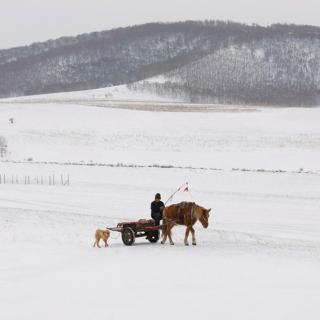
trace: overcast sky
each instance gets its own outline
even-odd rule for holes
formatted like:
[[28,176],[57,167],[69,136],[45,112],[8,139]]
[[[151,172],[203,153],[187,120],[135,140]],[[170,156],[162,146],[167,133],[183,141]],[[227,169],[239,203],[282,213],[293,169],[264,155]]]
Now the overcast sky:
[[0,0],[0,48],[7,48],[70,35],[75,35],[87,32],[96,31],[154,21],[177,21],[193,19],[209,19],[232,20],[241,22],[267,24],[278,22],[315,25],[320,25],[320,0],[183,0]]

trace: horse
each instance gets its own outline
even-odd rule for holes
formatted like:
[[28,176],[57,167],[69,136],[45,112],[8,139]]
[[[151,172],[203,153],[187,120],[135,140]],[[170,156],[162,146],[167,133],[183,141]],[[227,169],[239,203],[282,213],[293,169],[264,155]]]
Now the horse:
[[185,225],[186,227],[184,243],[187,247],[189,245],[188,240],[189,234],[191,230],[192,236],[192,244],[196,245],[195,231],[193,226],[198,220],[204,228],[207,228],[209,224],[209,218],[211,209],[206,209],[192,202],[182,202],[178,204],[174,204],[164,208],[163,215],[162,236],[163,240],[160,242],[164,245],[168,237],[171,245],[175,245],[174,244],[171,237],[171,231],[174,226],[179,225]]

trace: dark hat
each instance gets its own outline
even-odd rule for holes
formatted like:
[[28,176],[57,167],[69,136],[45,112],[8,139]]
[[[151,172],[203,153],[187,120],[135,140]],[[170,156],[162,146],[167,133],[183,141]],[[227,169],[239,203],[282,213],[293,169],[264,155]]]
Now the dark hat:
[[161,199],[161,197],[160,193],[158,193],[155,195],[155,199]]

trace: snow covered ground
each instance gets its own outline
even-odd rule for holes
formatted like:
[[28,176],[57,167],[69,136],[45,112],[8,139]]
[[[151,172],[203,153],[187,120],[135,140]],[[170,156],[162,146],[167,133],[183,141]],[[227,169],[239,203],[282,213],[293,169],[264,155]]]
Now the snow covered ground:
[[[153,319],[176,318],[194,319],[319,319],[320,259],[320,146],[319,109],[260,109],[256,112],[182,113],[145,112],[57,104],[0,104],[0,135],[8,141],[8,153],[0,164],[0,174],[6,174],[6,184],[0,184],[0,319],[116,319],[149,317]],[[183,247],[183,227],[174,229],[175,246],[146,243],[146,239],[138,239],[134,247],[125,247],[117,234],[112,234],[109,248],[92,249],[95,229],[114,225],[121,220],[133,220],[149,216],[149,205],[155,193],[160,191],[165,200],[184,181],[190,182],[190,193],[179,193],[173,202],[194,201],[212,210],[209,228],[205,230],[198,224],[196,228],[197,246]],[[70,186],[59,185],[60,174],[70,177]],[[48,177],[54,174],[57,179],[55,186],[48,185]],[[44,177],[44,185],[36,185],[36,177]],[[31,176],[31,185],[24,185],[24,176]],[[19,184],[11,184],[12,176],[19,179]],[[106,166],[119,163],[125,164],[117,167]],[[152,166],[170,165],[174,168]],[[237,167],[249,171],[236,171]],[[268,172],[257,172],[259,168]],[[283,170],[279,174],[272,170]]]

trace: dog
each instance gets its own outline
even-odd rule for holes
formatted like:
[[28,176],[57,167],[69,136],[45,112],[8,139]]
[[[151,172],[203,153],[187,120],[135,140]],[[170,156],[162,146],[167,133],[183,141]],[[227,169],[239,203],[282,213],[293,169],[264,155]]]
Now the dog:
[[105,245],[105,247],[107,247],[109,246],[107,241],[110,236],[110,230],[106,229],[106,230],[97,229],[95,233],[95,241],[93,247],[95,247],[97,245],[98,248],[100,248],[99,243],[101,239],[104,241]]

